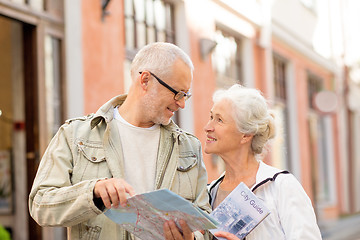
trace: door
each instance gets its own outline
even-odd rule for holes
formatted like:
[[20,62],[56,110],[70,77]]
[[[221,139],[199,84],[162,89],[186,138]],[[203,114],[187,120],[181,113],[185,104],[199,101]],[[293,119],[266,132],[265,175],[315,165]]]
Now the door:
[[0,16],[0,134],[0,222],[8,231],[11,235],[12,239],[18,240],[35,239],[41,239],[41,228],[29,217],[28,210],[28,196],[29,192],[39,159],[39,145],[37,100],[36,51],[36,29],[34,26],[25,24],[15,20]]

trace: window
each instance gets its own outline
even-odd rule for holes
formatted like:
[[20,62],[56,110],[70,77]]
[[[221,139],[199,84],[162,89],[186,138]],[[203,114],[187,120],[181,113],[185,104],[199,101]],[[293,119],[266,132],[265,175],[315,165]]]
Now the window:
[[126,47],[128,51],[128,58],[132,59],[137,50],[149,43],[157,41],[169,42],[174,43],[175,41],[174,18],[174,5],[168,2],[159,0],[124,0],[125,22],[125,35]]
[[281,102],[286,103],[287,96],[286,95],[286,62],[281,57],[274,54],[273,61],[273,68],[274,84],[275,98],[279,101],[283,101]]
[[63,108],[62,104],[63,102],[62,93],[61,68],[61,41],[58,39],[48,35],[45,38],[45,77],[46,99],[47,129],[48,135],[48,139],[51,139],[55,134],[61,125],[63,121]]
[[290,156],[290,140],[289,133],[290,131],[289,126],[290,126],[288,114],[287,97],[287,88],[286,84],[287,80],[287,63],[286,59],[280,56],[273,52],[273,78],[274,92],[275,100],[273,109],[276,115],[275,119],[276,129],[276,135],[272,146],[273,148],[271,152],[272,156],[272,165],[273,165],[281,169],[287,169],[291,171],[293,166],[292,167]]
[[313,186],[315,190],[315,196],[316,204],[332,201],[333,191],[331,187],[332,180],[334,158],[333,147],[332,122],[331,117],[327,116],[321,115],[315,110],[312,100],[316,93],[317,93],[323,89],[323,79],[311,73],[308,73],[307,81],[308,85],[308,97],[309,105],[308,122],[310,151]]
[[241,46],[241,39],[234,36],[221,29],[216,30],[215,40],[217,45],[212,55],[212,61],[216,74],[217,87],[222,88],[226,88],[236,83],[243,84],[242,64],[241,55],[242,57]]
[[322,90],[322,79],[310,73],[308,75],[308,100],[309,106],[311,109],[315,109],[313,103],[313,98],[315,95],[317,93]]

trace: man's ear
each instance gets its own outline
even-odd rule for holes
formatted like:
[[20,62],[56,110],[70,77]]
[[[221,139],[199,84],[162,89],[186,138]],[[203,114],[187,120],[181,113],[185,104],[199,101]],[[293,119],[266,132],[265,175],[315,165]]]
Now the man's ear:
[[148,82],[149,82],[151,76],[149,72],[142,72],[142,74],[140,76],[140,84],[143,90],[146,90],[148,86]]

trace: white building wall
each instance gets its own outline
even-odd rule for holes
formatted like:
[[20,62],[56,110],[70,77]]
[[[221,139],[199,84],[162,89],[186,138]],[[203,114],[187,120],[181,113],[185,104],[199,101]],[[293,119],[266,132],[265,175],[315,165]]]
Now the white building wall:
[[66,89],[67,97],[66,95],[67,104],[66,109],[65,118],[69,118],[81,116],[84,114],[84,89],[83,85],[84,83],[82,44],[82,22],[81,18],[82,14],[82,0],[65,0],[64,5],[65,34],[65,58],[66,74],[65,72],[66,80]]
[[272,7],[272,19],[274,24],[285,31],[289,34],[294,36],[300,42],[307,46],[312,47],[312,40],[314,32],[317,22],[317,17],[315,12],[308,8],[298,0],[275,0]]

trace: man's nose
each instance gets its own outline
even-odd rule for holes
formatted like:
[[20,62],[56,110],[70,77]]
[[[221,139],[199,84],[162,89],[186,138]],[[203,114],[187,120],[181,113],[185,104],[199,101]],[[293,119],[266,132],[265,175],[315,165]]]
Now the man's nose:
[[176,103],[180,108],[184,109],[185,107],[185,98],[181,98],[181,99],[176,101]]

